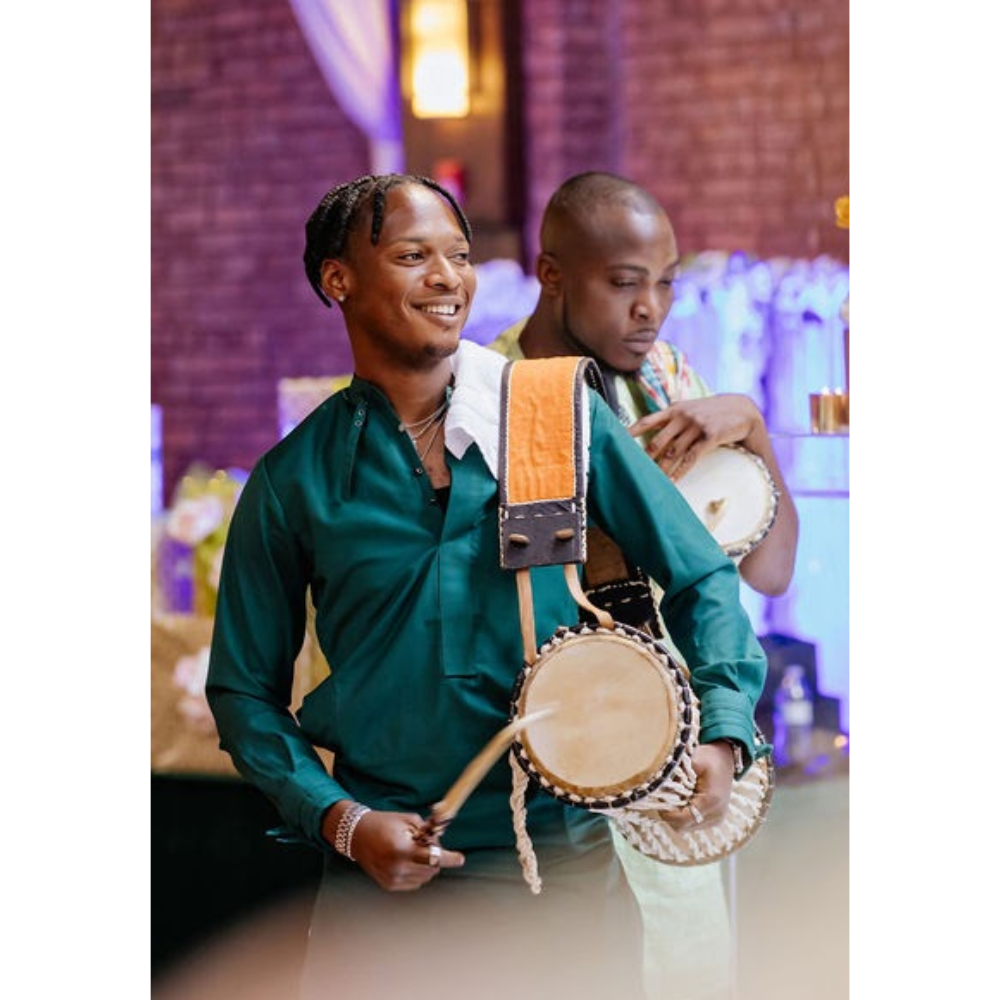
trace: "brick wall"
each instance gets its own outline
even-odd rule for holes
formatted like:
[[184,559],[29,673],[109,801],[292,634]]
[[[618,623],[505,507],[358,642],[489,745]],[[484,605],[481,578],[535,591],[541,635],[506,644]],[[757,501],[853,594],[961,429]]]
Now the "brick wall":
[[616,169],[647,187],[663,202],[674,222],[682,251],[741,250],[760,256],[814,257],[824,253],[848,261],[847,235],[833,225],[833,201],[849,189],[849,4],[844,0],[585,0],[534,0],[523,5],[527,105],[529,196],[524,240],[536,248],[538,223],[546,199],[565,176],[584,169]]
[[151,398],[163,407],[164,480],[167,501],[180,474],[197,459],[213,467],[247,467],[277,439],[276,382],[280,377],[349,371],[349,353],[339,311],[324,308],[307,283],[303,271],[304,221],[330,186],[368,171],[367,142],[335,104],[286,0],[158,0],[152,6]]
[[[276,438],[276,382],[281,377],[338,373],[351,368],[340,312],[323,309],[304,279],[301,264],[304,221],[328,186],[369,170],[366,140],[337,107],[302,37],[288,0],[156,0],[152,13],[152,401],[164,406],[165,496],[191,461],[247,468]],[[526,193],[525,242],[533,253],[541,210],[552,191],[566,175],[589,168],[619,170],[647,186],[669,208],[683,251],[742,250],[761,256],[848,258],[848,235],[833,224],[833,200],[849,190],[848,0],[522,0]]]

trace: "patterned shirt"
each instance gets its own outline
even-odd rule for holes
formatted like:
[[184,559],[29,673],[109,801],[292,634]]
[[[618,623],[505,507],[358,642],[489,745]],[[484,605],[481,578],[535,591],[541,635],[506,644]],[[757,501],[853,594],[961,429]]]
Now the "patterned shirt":
[[[625,410],[626,424],[632,424],[643,415],[664,409],[675,401],[711,396],[710,388],[691,365],[684,353],[673,344],[657,340],[636,375],[616,375],[615,386],[620,408]],[[526,318],[510,326],[488,346],[511,360],[518,360],[524,357],[519,340],[527,321]]]

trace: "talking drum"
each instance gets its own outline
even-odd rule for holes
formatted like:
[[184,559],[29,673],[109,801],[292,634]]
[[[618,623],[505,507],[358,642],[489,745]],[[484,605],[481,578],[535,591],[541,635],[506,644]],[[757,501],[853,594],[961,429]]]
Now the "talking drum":
[[559,629],[541,648],[535,663],[525,663],[512,695],[512,719],[522,718],[552,705],[558,708],[553,714],[523,729],[511,747],[521,766],[546,792],[570,804],[593,810],[619,808],[648,795],[681,765],[693,746],[693,693],[681,667],[644,632],[614,622],[611,629],[586,625]]
[[760,544],[770,530],[776,517],[779,492],[767,466],[760,457],[738,445],[724,445],[699,458],[694,467],[677,481],[676,486],[700,519],[728,556],[738,562]]
[[695,866],[718,860],[745,845],[760,828],[770,803],[774,779],[770,756],[759,757],[741,780],[734,782],[726,816],[717,823],[687,831],[674,830],[661,813],[684,810],[695,794],[696,780],[692,762],[700,720],[697,701],[684,668],[663,647],[644,632],[616,622],[611,627],[583,625],[560,629],[539,650],[535,663],[525,663],[513,692],[512,721],[556,705],[556,712],[524,727],[512,745],[512,754],[527,774],[547,793],[571,805],[603,813],[634,848],[659,861],[678,866]]

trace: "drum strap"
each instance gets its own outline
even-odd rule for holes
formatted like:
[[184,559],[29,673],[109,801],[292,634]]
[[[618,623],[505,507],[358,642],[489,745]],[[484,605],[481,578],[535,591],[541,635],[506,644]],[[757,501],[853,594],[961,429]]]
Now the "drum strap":
[[[501,387],[499,459],[499,518],[501,567],[516,571],[521,631],[526,664],[534,665],[538,659],[530,576],[531,567],[564,564],[567,586],[579,606],[593,613],[603,627],[614,628],[612,617],[588,602],[577,575],[577,566],[587,558],[586,507],[586,466],[589,448],[589,410],[585,388],[588,384],[603,395],[605,387],[595,361],[581,356],[510,361],[504,369]],[[509,756],[513,785],[510,801],[521,868],[533,894],[542,891],[536,858],[526,824],[527,776],[511,752]]]
[[[586,484],[585,383],[606,396],[606,384],[595,361],[585,357],[559,357],[511,361],[505,368],[501,386],[500,473],[500,518],[501,566],[517,570],[523,632],[526,662],[535,662],[534,628],[528,574],[521,571],[534,566],[561,564],[567,566],[567,582],[581,609],[581,617],[608,626],[611,619],[641,628],[657,638],[663,638],[647,576],[628,562],[614,541],[599,529],[586,527]],[[585,564],[582,588],[571,564]]]
[[589,601],[612,615],[613,619],[643,630],[654,638],[664,639],[664,630],[661,626],[651,585],[648,578],[642,570],[628,562],[621,550],[609,536],[600,529],[592,526],[587,529],[587,558],[584,568],[583,585]]
[[576,356],[510,361],[504,368],[501,388],[500,455],[499,465],[501,565],[508,569],[582,562],[586,556],[586,432],[583,389],[585,374],[589,369],[597,379],[601,378],[593,360]]
[[603,382],[595,362],[590,358],[570,356],[507,362],[502,378],[499,459],[499,514],[501,567],[516,570],[525,661],[533,664],[537,656],[530,579],[530,567],[564,564],[567,586],[579,606],[594,615],[603,627],[614,627],[611,616],[591,603],[582,589],[576,567],[587,558],[586,503],[586,467],[589,445],[589,411],[585,393],[586,384],[603,391]]

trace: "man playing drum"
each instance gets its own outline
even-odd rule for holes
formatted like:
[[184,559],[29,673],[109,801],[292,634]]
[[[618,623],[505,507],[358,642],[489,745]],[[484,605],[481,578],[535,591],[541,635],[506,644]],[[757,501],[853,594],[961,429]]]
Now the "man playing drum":
[[561,355],[591,356],[600,364],[623,419],[664,471],[676,481],[704,455],[723,444],[738,444],[763,460],[780,494],[776,517],[765,538],[739,564],[741,576],[757,593],[777,597],[786,592],[793,575],[799,528],[797,513],[773,450],[763,415],[750,397],[734,393],[714,395],[677,347],[657,338],[673,302],[673,285],[681,264],[674,231],[666,212],[649,192],[629,180],[604,172],[587,172],[567,179],[551,197],[543,216],[536,272],[542,288],[532,315],[508,328],[489,346],[510,358],[540,358]]
[[[514,762],[501,758],[439,831],[425,822],[468,761],[506,725],[523,656],[517,581],[500,561],[497,457],[503,357],[460,337],[475,291],[468,221],[449,193],[425,178],[385,174],[336,186],[325,196],[307,224],[306,273],[320,299],[343,313],[354,359],[354,378],[258,460],[241,495],[226,540],[207,689],[222,744],[243,776],[272,800],[284,824],[278,836],[302,840],[323,852],[324,868],[309,936],[302,996],[352,998],[642,997],[641,921],[604,817],[528,788],[522,808],[543,884],[538,895],[525,884],[511,810]],[[763,687],[767,661],[739,599],[739,575],[672,484],[641,451],[596,391],[584,389],[591,450],[585,509],[663,589],[662,614],[688,665],[700,703],[703,759],[698,807],[707,822],[726,811],[732,783],[731,739],[750,752],[754,738],[753,709]],[[578,620],[578,609],[561,566],[533,567],[535,642]],[[291,715],[293,668],[306,628],[308,600],[315,606],[315,629],[331,673]],[[325,768],[315,746],[333,751],[332,773]],[[677,822],[697,820],[687,809]]]
[[[744,582],[761,594],[776,596],[787,591],[794,568],[799,526],[797,513],[777,462],[763,417],[753,400],[741,394],[712,394],[678,348],[656,338],[671,308],[680,260],[675,235],[667,213],[650,193],[627,179],[605,172],[586,172],[566,180],[550,199],[543,215],[536,272],[542,287],[533,314],[504,331],[490,346],[510,359],[584,354],[597,360],[622,421],[668,476],[679,481],[703,457],[724,445],[738,445],[762,462],[778,492],[778,503],[765,535],[738,564]],[[643,908],[646,925],[646,977],[651,997],[723,1000],[729,996],[729,923],[720,862],[698,867],[673,867],[648,858],[627,845],[616,832],[616,843]],[[700,747],[697,754],[723,753],[724,744]]]

